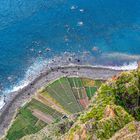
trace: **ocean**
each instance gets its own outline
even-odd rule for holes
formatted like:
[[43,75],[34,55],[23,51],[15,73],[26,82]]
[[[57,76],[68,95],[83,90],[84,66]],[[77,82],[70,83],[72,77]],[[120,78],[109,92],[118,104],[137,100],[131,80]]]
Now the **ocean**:
[[118,69],[134,69],[137,67],[137,63],[140,59],[140,0],[68,0],[0,0],[0,95],[7,94],[11,91],[17,90],[25,85],[44,68],[48,66],[60,65],[68,63],[88,64],[98,66],[108,67]]

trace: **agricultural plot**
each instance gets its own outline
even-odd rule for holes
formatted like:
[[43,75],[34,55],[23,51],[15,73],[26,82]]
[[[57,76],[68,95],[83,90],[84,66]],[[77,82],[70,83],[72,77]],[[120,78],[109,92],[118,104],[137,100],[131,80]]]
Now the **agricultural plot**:
[[46,88],[47,91],[49,95],[50,96],[56,100],[56,101],[60,103],[60,105],[64,107],[64,109],[71,113],[75,113],[81,111],[81,108],[76,99],[71,88],[69,81],[68,82],[67,78],[62,78],[58,80],[53,83],[47,87]]
[[94,87],[95,85],[95,81],[91,79],[85,78],[81,78],[83,86],[86,87]]
[[86,88],[86,92],[89,99],[91,99],[91,96],[92,98],[97,90],[97,88],[95,87],[86,87],[85,90]]
[[85,88],[81,87],[83,88],[78,88],[74,87],[72,88],[73,92],[73,93],[77,100],[78,99],[83,99],[87,97],[86,95],[86,91]]
[[101,85],[103,82],[104,81],[98,80],[94,80],[86,78],[82,78],[81,80],[82,80],[83,85],[85,88],[87,95],[89,99],[90,100],[93,95],[94,97],[94,95],[97,90]]
[[21,109],[20,110],[15,119],[15,120],[12,125],[7,134],[6,138],[10,140],[17,140],[21,138],[26,135],[31,134],[33,134],[37,132],[43,128],[45,125],[46,127],[46,123],[45,123],[37,118],[38,117],[33,116],[31,111],[27,108],[27,106]]
[[[60,104],[53,99],[49,97],[51,96],[47,96],[47,97],[41,94],[37,94],[36,99],[37,97],[37,101],[38,100],[42,103],[48,106],[57,111],[62,113],[63,114],[69,114],[62,108],[64,107],[60,106]],[[44,92],[43,93],[44,95]],[[45,95],[46,95],[46,94],[45,93]]]
[[[73,91],[73,93],[78,101],[78,102],[83,109],[87,107],[89,103],[89,99],[91,99],[87,96],[86,89],[84,86],[83,82],[81,78],[73,77],[67,79],[69,80],[69,81]],[[85,79],[89,82],[91,82],[91,80],[87,79]]]
[[103,81],[97,80],[93,80],[85,78],[71,77],[72,78],[63,77],[50,84],[43,89],[38,92],[35,98],[34,98],[28,103],[23,107],[20,109],[12,125],[7,134],[6,138],[12,140],[16,140],[21,138],[26,135],[33,134],[37,132],[42,129],[46,125],[60,120],[63,116],[64,115],[76,113],[81,111],[87,107],[91,98],[95,93],[100,86],[102,82]]
[[104,81],[99,80],[95,80],[95,85],[93,85],[97,88],[99,88]]
[[[56,101],[53,97],[54,96],[50,96],[50,95],[47,91],[45,87],[44,89],[38,92],[37,96],[41,96],[43,98],[47,101],[47,105],[48,104],[50,103],[51,105],[54,104],[60,108],[62,108],[63,111],[66,112],[63,110],[63,106],[61,106],[59,102]],[[41,100],[43,101],[42,98]],[[41,97],[37,97],[39,98]]]
[[62,114],[48,106],[47,106],[44,104],[35,99],[32,99],[25,107],[21,108],[13,124],[9,130],[7,135],[7,139],[14,140],[18,139],[24,136],[29,134],[33,134],[37,132],[42,129],[42,128],[48,124],[58,120],[60,120],[63,115],[64,114]]
[[82,80],[80,78],[76,77],[70,77],[71,78],[68,78],[69,83],[70,82],[71,87],[83,87]]
[[34,112],[36,109],[36,111],[39,110],[38,113],[39,111],[43,113],[41,114],[44,114],[45,117],[45,115],[48,116],[49,114],[49,117],[50,115],[53,120],[51,121],[59,120],[63,115],[57,111],[46,105],[42,103],[35,99],[33,99],[29,102],[28,106],[28,110],[29,109]]

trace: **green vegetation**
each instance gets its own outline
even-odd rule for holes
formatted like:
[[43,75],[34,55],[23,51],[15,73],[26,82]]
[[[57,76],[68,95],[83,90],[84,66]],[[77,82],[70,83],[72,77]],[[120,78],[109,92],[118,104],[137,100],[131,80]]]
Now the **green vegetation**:
[[88,98],[91,99],[92,96],[93,98],[93,96],[97,90],[101,85],[103,82],[104,81],[98,80],[93,80],[85,78],[82,78],[82,82],[84,87],[85,87]]
[[131,132],[135,132],[136,131],[136,127],[134,123],[135,122],[132,122],[128,124],[128,130]]
[[[58,109],[57,111],[52,107],[55,103],[56,107],[59,107],[63,109],[71,114],[79,112],[80,112],[85,108],[80,104],[79,100],[84,98],[89,97],[90,100],[93,95],[94,95],[97,89],[97,85],[95,86],[93,85],[97,82],[90,79],[86,79],[86,81],[84,85],[83,83],[85,79],[83,78],[79,78],[75,77],[69,78],[64,77],[57,80],[51,84],[40,90],[35,98],[32,98],[32,100],[19,110],[16,117],[15,118],[13,123],[8,132],[6,136],[7,139],[12,140],[17,140],[27,135],[34,134],[38,132],[39,134],[44,132],[40,132],[40,130],[42,130],[46,125],[49,129],[49,126],[51,126],[53,131],[55,132],[55,135],[61,135],[58,133],[64,133],[70,129],[72,122],[68,120],[62,121],[61,119],[65,114],[60,113]],[[53,128],[51,124],[47,122],[49,121],[47,120],[43,120],[47,118],[52,121],[55,127]],[[51,100],[50,104],[47,104],[48,102],[47,98]],[[39,98],[39,96],[38,95],[40,95],[45,98]],[[45,118],[39,118],[43,116]],[[90,92],[89,94],[89,90],[90,88]]]
[[[95,137],[98,139],[104,140],[109,139],[118,131],[124,127],[129,123],[134,121],[140,121],[140,73],[139,69],[134,71],[121,73],[118,77],[112,78],[113,79],[108,81],[104,84],[102,84],[98,91],[96,98],[94,98],[92,103],[90,106],[89,110],[85,111],[87,112],[82,113],[77,123],[77,124],[81,126],[84,124],[88,127],[86,128],[82,128],[76,133],[72,131],[74,128],[71,129],[68,136],[68,140],[74,138],[74,135],[81,135],[82,130],[86,129],[86,133],[87,137],[90,136],[90,138]],[[128,129],[132,132],[136,130],[135,125],[129,125]],[[88,97],[90,97],[90,92],[89,88],[86,88]],[[99,84],[100,86],[100,82],[98,82]]]
[[114,111],[115,115],[114,117],[106,118],[102,119],[98,121],[93,122],[93,130],[96,134],[97,138],[104,139],[109,139],[112,135],[113,137],[113,134],[122,128],[127,124],[132,121],[133,121],[133,117],[123,110],[124,109],[119,106],[111,106],[113,111]]
[[63,115],[55,110],[33,98],[26,106],[20,109],[17,115],[13,124],[9,130],[7,135],[7,139],[11,140],[15,140],[20,138],[24,136],[29,134],[33,134],[37,132],[43,128],[43,127],[47,125],[46,123],[38,119],[40,118],[35,117],[32,113],[33,110],[36,109],[42,112],[47,115],[51,115],[53,119],[53,121],[57,121],[60,120]]
[[[42,92],[47,94],[52,98],[59,104],[67,111],[73,114],[74,113],[82,111],[83,109],[82,105],[76,100],[81,99],[85,98],[86,95],[83,94],[87,93],[88,94],[85,89],[87,88],[83,86],[83,80],[85,79],[76,78],[78,77],[74,77],[68,78],[64,77],[57,80],[45,88]],[[98,91],[97,90],[94,86],[89,88],[91,88],[91,91],[89,92],[93,92]],[[95,94],[91,93],[89,99]],[[89,79],[88,79],[89,82],[94,81]],[[98,81],[97,81],[98,84],[100,82]],[[96,83],[96,81],[94,82]],[[93,90],[94,88],[94,91]]]
[[47,125],[43,122],[39,120],[34,116],[33,116],[31,112],[27,107],[26,105],[25,107],[21,108],[18,113],[16,117],[14,122],[8,132],[6,138],[9,140],[17,140],[24,136],[29,134],[33,134],[37,132],[43,128],[43,127]]
[[72,78],[68,78],[68,79],[70,83],[71,87],[83,87],[82,80],[80,78],[74,77],[70,77]]
[[95,87],[86,87],[86,92],[89,99],[91,99],[92,96],[93,98],[93,96],[97,90],[97,88]]
[[121,105],[123,107],[139,121],[140,121],[140,71],[133,71],[131,72],[126,72],[121,74],[118,78],[114,86],[115,86],[116,103],[119,105]]
[[[98,80],[96,81],[85,78],[74,78],[76,77],[68,78],[62,78],[49,85],[38,93],[44,96],[51,98],[53,102],[58,104],[62,106],[65,110],[71,113],[79,113],[73,115],[73,122],[71,119],[61,120],[52,124],[48,124],[47,128],[49,128],[47,136],[43,131],[43,135],[51,139],[55,138],[58,139],[64,135],[64,139],[68,140],[72,140],[79,137],[79,140],[86,139],[88,140],[96,138],[95,139],[105,140],[113,138],[113,137],[120,138],[119,136],[124,135],[128,132],[128,139],[131,133],[136,134],[136,131],[140,128],[140,124],[136,123],[136,121],[140,121],[140,73],[139,69],[134,71],[126,72],[121,73],[120,75],[109,80],[105,83],[101,84],[103,82]],[[56,119],[60,119],[63,115],[50,107],[52,106],[47,106],[39,101],[34,99],[25,106],[25,107],[21,109],[7,135],[7,138],[13,138],[12,140],[16,139],[28,134],[33,134],[43,128],[46,124],[43,122],[39,121],[39,124],[37,118],[33,116],[31,110],[37,109],[44,113],[50,115]],[[82,105],[86,102],[87,96],[91,101],[89,108],[85,111],[83,111],[85,105]],[[28,123],[23,123],[23,120],[27,120]],[[21,114],[23,109],[27,110],[25,112]],[[139,139],[138,134],[134,137]],[[121,132],[121,134],[114,135],[119,132]],[[95,93],[98,94],[92,98]],[[19,129],[18,133],[15,131]],[[35,127],[31,127],[35,125]],[[126,132],[122,131],[126,130]]]
[[133,121],[129,123],[115,134],[110,140],[139,140],[140,138],[139,127],[140,129],[140,122]]
[[68,78],[61,78],[50,85],[46,87],[46,89],[48,92],[48,94],[58,102],[60,103],[60,105],[64,107],[64,109],[71,113],[75,113],[81,111],[80,105],[78,103],[74,95],[73,94],[71,87],[67,79]]
[[28,103],[27,107],[32,110],[34,109],[38,109],[39,110],[47,115],[51,115],[54,119],[55,120],[60,120],[60,119],[63,115],[57,111],[48,106],[47,106],[44,104],[35,99],[33,99]]

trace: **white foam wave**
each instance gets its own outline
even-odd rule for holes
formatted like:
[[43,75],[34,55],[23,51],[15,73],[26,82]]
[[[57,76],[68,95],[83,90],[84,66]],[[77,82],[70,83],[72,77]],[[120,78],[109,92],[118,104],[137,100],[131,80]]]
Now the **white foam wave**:
[[[21,89],[26,86],[33,80],[38,76],[41,74],[39,73],[45,70],[49,67],[54,66],[52,65],[56,66],[59,65],[57,66],[65,65],[67,63],[67,65],[71,63],[69,62],[64,63],[66,62],[63,60],[67,60],[59,56],[60,57],[54,57],[53,62],[52,59],[47,59],[49,60],[44,59],[36,60],[33,65],[30,66],[27,70],[25,74],[24,79],[14,86],[13,87],[12,89],[8,90],[6,90],[7,94],[9,92],[13,92],[18,90]],[[138,68],[138,64],[137,61],[133,61],[135,62],[132,62],[128,64],[124,64],[121,66],[113,66],[97,65],[96,66],[92,65],[95,67],[108,68],[116,70],[133,70]],[[73,62],[72,64],[74,64]]]
[[96,67],[107,68],[115,70],[134,70],[138,68],[138,64],[135,60],[135,62],[132,62],[128,64],[124,64],[121,66],[109,66],[97,65],[93,67]]
[[13,87],[9,89],[6,89],[4,92],[4,94],[7,94],[8,93],[17,91],[25,87],[26,86],[38,76],[39,76],[41,71],[46,68],[48,62],[49,64],[49,61],[45,60],[37,60],[33,63],[34,64],[30,66],[27,70],[24,76],[24,79],[23,79],[15,85],[13,85]]
[[5,104],[3,95],[0,99],[0,109],[2,109],[2,108]]
[[25,81],[27,80],[23,81],[25,80],[22,81],[17,84],[17,85],[12,88],[12,90],[10,90],[10,92],[14,92],[19,90],[20,89],[21,89],[29,84],[29,81]]
[[[37,61],[31,66],[30,66],[26,72],[25,76],[24,76],[25,78],[16,85],[12,87],[14,88],[11,89],[6,91],[7,93],[10,92],[19,91],[17,90],[21,89],[26,86],[33,80],[38,76],[40,75],[40,71],[41,72],[51,65],[52,64],[51,60],[40,60],[42,61]],[[138,64],[135,60],[135,62],[132,62],[128,64],[124,64],[121,66],[110,66],[100,65],[96,65],[94,66],[93,64],[93,67],[97,67],[106,68],[117,70],[133,70],[138,68]],[[74,65],[76,64],[72,63],[70,63]]]

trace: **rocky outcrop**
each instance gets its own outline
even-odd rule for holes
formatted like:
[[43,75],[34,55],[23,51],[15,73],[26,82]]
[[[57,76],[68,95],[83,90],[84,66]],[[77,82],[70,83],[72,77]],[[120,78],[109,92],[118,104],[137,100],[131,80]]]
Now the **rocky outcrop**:
[[139,140],[140,138],[140,122],[131,122],[128,124],[123,128],[116,133],[110,140]]

